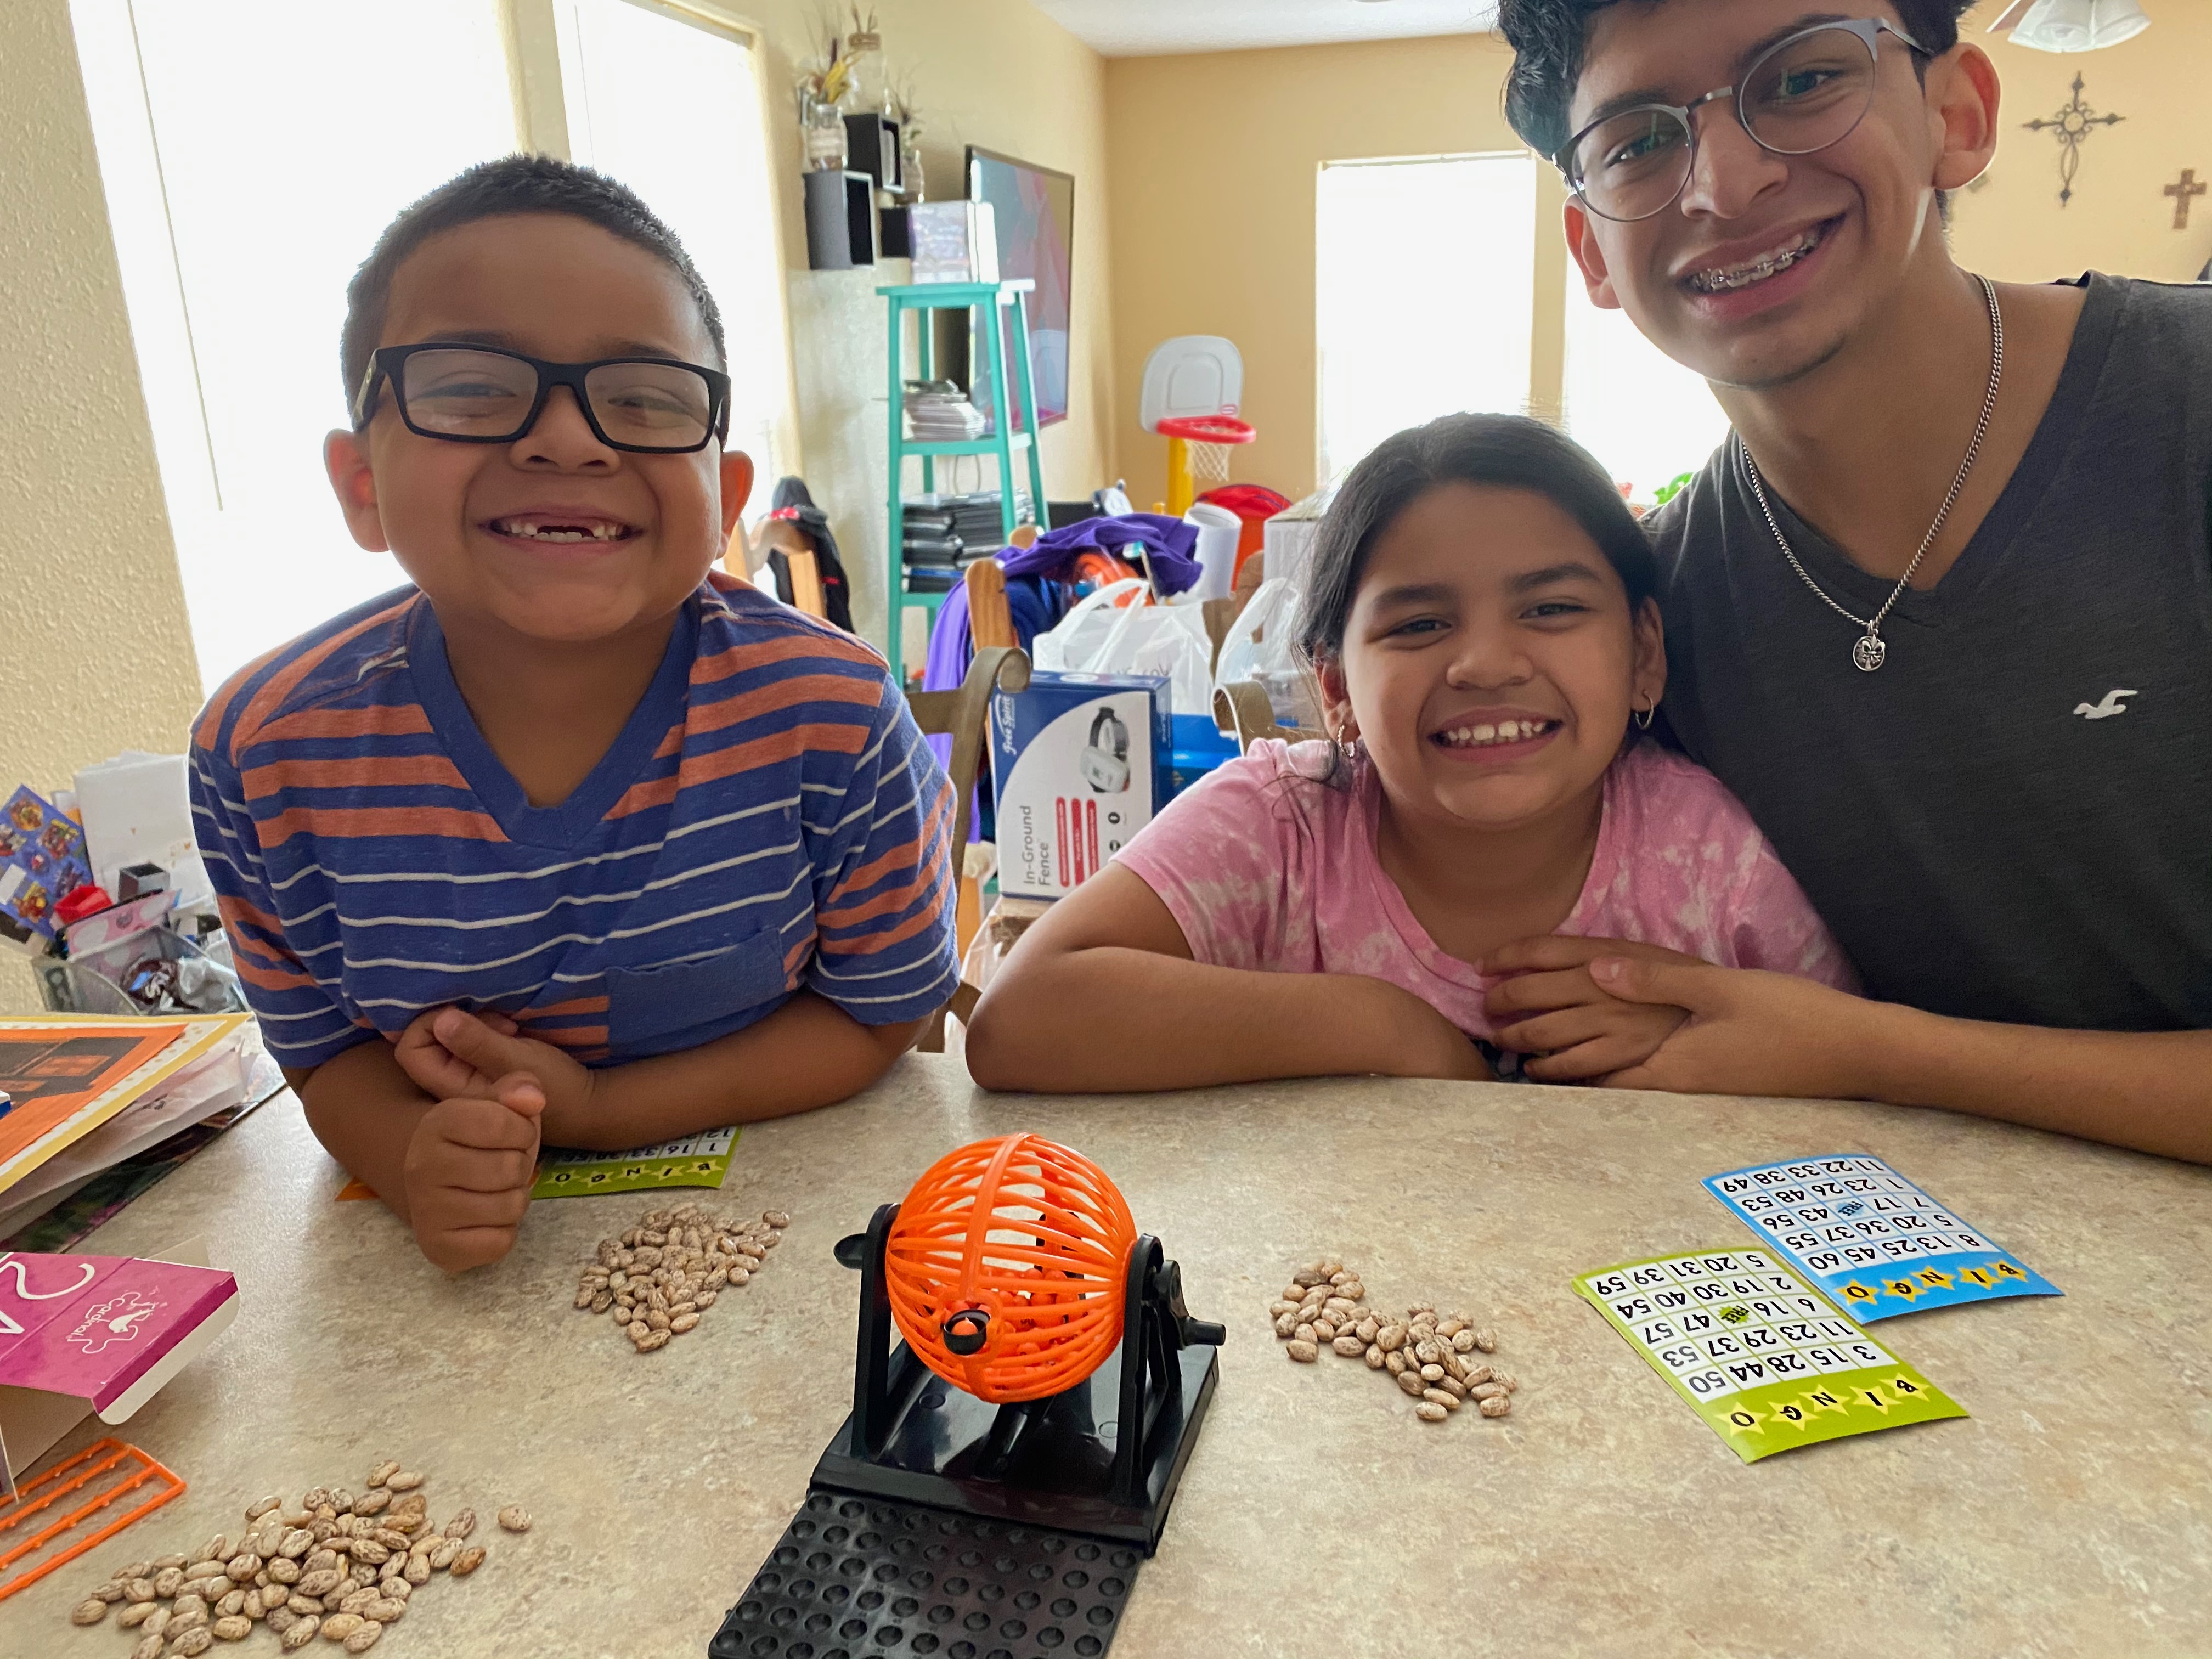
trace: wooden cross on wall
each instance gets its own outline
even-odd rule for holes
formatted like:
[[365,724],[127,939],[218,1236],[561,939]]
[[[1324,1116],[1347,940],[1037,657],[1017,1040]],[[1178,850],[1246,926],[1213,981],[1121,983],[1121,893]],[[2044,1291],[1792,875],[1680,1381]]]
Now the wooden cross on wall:
[[2027,131],[2052,131],[2062,148],[2062,188],[2059,197],[2062,207],[2068,205],[2074,192],[2071,187],[2080,163],[2080,145],[2094,127],[2109,127],[2126,118],[2118,114],[2096,114],[2082,98],[2085,83],[2083,76],[2077,73],[2071,85],[2072,100],[2051,118],[2041,118],[2021,124]]
[[2210,185],[2197,180],[2193,168],[2184,169],[2178,183],[2165,187],[2163,193],[2176,199],[2172,228],[2178,230],[2187,229],[2192,198],[2206,195]]

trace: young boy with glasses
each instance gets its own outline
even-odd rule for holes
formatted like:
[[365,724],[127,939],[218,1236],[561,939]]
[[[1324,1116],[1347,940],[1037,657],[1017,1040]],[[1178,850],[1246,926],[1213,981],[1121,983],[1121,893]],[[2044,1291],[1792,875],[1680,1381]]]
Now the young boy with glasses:
[[1527,940],[1486,964],[1522,972],[1492,995],[1492,1017],[1524,1019],[1590,984],[1692,1016],[1624,1085],[1754,1094],[1868,1097],[1993,1116],[2212,1162],[2212,289],[2090,276],[2052,286],[1995,284],[1954,264],[1943,232],[1946,198],[1988,167],[2001,126],[1995,66],[1958,33],[1966,0],[1896,0],[1844,18],[1808,0],[1504,0],[1500,25],[1516,53],[1506,101],[1516,129],[1565,175],[1567,239],[1595,304],[1625,309],[1645,337],[1709,380],[1735,432],[1691,484],[1654,519],[1671,669],[1664,714],[1676,738],[1744,802],[1862,972],[1869,1000],[1784,977],[1664,961],[1615,941]]
[[747,495],[751,461],[726,448],[731,386],[715,304],[674,235],[625,187],[567,162],[518,155],[471,169],[402,212],[350,283],[342,359],[353,425],[327,438],[326,467],[356,540],[395,555],[413,585],[356,608],[237,673],[209,702],[193,738],[195,822],[251,1001],[323,1145],[410,1224],[427,1257],[452,1271],[496,1260],[514,1241],[539,1144],[620,1149],[836,1102],[878,1078],[956,986],[951,892],[951,793],[875,652],[710,568]]

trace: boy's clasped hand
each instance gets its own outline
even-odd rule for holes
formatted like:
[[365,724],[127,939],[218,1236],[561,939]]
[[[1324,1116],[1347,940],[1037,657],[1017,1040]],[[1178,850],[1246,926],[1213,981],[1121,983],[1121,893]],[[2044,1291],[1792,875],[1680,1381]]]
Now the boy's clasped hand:
[[514,1021],[495,1014],[474,1014],[448,1006],[418,1016],[393,1044],[393,1055],[410,1079],[437,1102],[419,1121],[407,1146],[404,1164],[406,1212],[426,1256],[450,1272],[483,1264],[506,1255],[528,1203],[541,1141],[566,1145],[562,1131],[584,1122],[592,1092],[592,1073],[550,1045],[519,1036]]

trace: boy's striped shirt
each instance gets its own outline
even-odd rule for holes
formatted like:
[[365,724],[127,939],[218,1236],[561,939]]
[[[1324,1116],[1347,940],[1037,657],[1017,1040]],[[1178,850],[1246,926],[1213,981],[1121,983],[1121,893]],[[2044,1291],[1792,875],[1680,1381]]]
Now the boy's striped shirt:
[[945,1003],[956,984],[951,789],[877,654],[860,641],[716,572],[686,602],[659,673],[606,757],[560,806],[534,807],[483,740],[453,682],[434,611],[417,589],[398,590],[331,621],[232,677],[204,708],[194,732],[191,787],[196,833],[222,907],[240,972],[271,1051],[289,1068],[313,1067],[375,1032],[395,1036],[422,1011],[446,1004],[507,1012],[532,1036],[597,1066],[690,1048],[748,1026],[805,988],[871,1025],[921,1018]]

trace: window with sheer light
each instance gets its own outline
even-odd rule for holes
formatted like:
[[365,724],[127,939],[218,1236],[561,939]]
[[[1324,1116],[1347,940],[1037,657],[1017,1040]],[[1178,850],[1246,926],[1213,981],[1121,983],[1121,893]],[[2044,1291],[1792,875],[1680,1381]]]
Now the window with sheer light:
[[1536,177],[1534,156],[1516,153],[1328,163],[1318,173],[1316,207],[1316,319],[1320,383],[1319,475],[1336,479],[1389,434],[1441,415],[1464,410],[1520,412],[1528,405],[1530,378]]
[[609,173],[634,188],[677,234],[715,297],[727,334],[732,391],[730,445],[752,455],[764,487],[796,454],[789,345],[762,100],[754,52],[747,37],[691,18],[624,0],[561,0],[556,14],[571,159]]
[[[201,676],[210,689],[242,665],[326,618],[405,580],[392,556],[356,546],[332,499],[319,456],[325,434],[348,420],[337,353],[347,281],[398,210],[467,166],[520,148],[507,55],[538,13],[492,0],[380,0],[364,6],[277,0],[72,0],[79,52]],[[559,0],[552,9],[568,132],[537,136],[629,183],[684,238],[728,319],[735,390],[732,435],[770,477],[792,451],[790,375],[765,129],[748,37],[703,28],[667,9],[624,0]]]
[[1701,466],[1728,434],[1729,422],[1702,377],[1668,357],[1639,332],[1625,312],[1593,305],[1582,274],[1570,264],[1565,298],[1564,423],[1571,435],[1589,450],[1637,503],[1650,503],[1662,485]]

